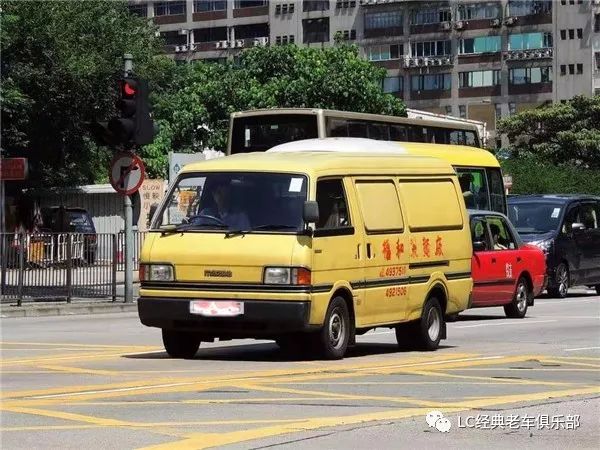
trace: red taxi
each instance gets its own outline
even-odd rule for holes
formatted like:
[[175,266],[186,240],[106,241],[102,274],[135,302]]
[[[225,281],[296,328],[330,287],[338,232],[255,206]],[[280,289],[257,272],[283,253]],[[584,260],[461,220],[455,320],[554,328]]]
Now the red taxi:
[[478,211],[469,211],[473,244],[472,275],[474,283],[471,307],[503,306],[508,318],[523,318],[526,314],[528,307],[534,305],[534,297],[539,295],[545,287],[546,266],[544,253],[537,247],[523,243],[518,234],[506,216],[496,212]]

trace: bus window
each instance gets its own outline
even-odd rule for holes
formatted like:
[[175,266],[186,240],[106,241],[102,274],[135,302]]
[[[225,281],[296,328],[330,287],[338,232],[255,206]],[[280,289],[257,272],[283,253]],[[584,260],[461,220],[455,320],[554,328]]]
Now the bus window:
[[474,168],[456,168],[459,180],[467,208],[482,210],[489,210],[490,208],[488,185],[484,169]]
[[270,115],[252,116],[237,118],[234,121],[232,133],[231,153],[240,153],[258,151],[264,151],[274,146],[287,142],[304,139],[318,138],[317,120],[317,116],[309,114],[291,114],[289,115]]
[[410,130],[408,142],[420,142],[422,143],[427,142],[427,131],[423,126],[413,125],[411,125],[409,130]]
[[368,122],[368,136],[370,139],[381,140],[389,140],[389,130],[387,124],[372,122]]
[[332,119],[328,119],[328,136],[333,137],[348,137],[347,120]]
[[465,144],[463,145],[478,147],[479,145],[479,141],[478,143],[477,137],[474,132],[470,131],[462,131],[465,135]]
[[500,169],[494,168],[488,168],[488,177],[490,188],[491,210],[501,212],[506,214],[505,194],[504,189],[504,184],[502,175]]
[[390,134],[390,140],[393,141],[408,141],[407,127],[403,125],[395,124],[390,124],[389,130]]
[[355,121],[348,121],[348,132],[347,137],[356,137],[367,138],[367,123],[363,122]]

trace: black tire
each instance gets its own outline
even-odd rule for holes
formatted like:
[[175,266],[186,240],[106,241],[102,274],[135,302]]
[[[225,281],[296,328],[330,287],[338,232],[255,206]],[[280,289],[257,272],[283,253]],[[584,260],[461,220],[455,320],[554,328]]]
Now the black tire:
[[199,336],[193,333],[166,329],[162,329],[162,338],[165,349],[172,358],[192,359],[198,351],[201,341]]
[[597,294],[600,295],[600,284],[598,285],[596,285],[595,288]]
[[570,281],[568,268],[565,263],[560,263],[555,270],[554,278],[551,283],[547,290],[549,295],[552,297],[561,298],[565,298],[567,297]]
[[315,347],[322,358],[330,360],[342,359],[346,352],[349,343],[350,333],[350,317],[347,304],[343,298],[338,296],[332,299],[330,303],[327,311],[322,329],[313,336]]
[[504,310],[507,317],[512,318],[524,318],[527,312],[529,302],[533,294],[528,282],[525,277],[519,277],[512,302],[504,306]]
[[418,348],[423,350],[430,351],[437,349],[443,333],[444,321],[444,316],[438,300],[436,297],[430,297],[426,302],[424,306],[422,315],[420,319],[416,324],[415,342]]

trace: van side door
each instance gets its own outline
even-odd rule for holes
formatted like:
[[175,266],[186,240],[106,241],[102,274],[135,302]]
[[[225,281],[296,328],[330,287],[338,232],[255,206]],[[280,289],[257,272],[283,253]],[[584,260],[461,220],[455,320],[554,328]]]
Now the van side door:
[[365,281],[364,285],[366,308],[366,314],[370,323],[389,323],[398,322],[405,319],[408,288],[408,245],[404,231],[404,222],[396,185],[392,177],[363,177],[354,179],[354,187],[363,225],[366,258],[365,263]]
[[[350,283],[352,287],[357,325],[361,325],[363,316],[362,311],[364,304],[362,292],[354,287],[364,282],[364,266],[365,256],[362,239],[362,233],[355,231],[354,217],[358,214],[350,207],[348,191],[352,185],[347,186],[342,177],[329,177],[318,179],[316,185],[316,198],[319,208],[319,221],[313,234],[312,282],[315,289],[323,289],[327,294],[322,291],[321,295],[328,295],[334,284],[338,282],[345,282]],[[325,301],[330,299],[323,299],[322,307],[326,308]]]

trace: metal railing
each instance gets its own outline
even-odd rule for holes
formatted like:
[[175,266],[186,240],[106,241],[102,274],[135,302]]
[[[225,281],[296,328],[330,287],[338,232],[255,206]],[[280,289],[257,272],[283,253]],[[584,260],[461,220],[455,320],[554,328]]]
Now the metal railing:
[[[9,234],[0,234],[0,253],[1,259],[0,282],[0,297],[3,302],[16,300],[19,306],[25,301],[48,300],[65,300],[69,303],[72,299],[85,298],[103,298],[115,300],[123,295],[121,287],[124,282],[124,233],[106,234],[62,233]],[[134,270],[139,267],[139,257],[145,234],[137,231],[134,235],[134,246],[133,250]]]

